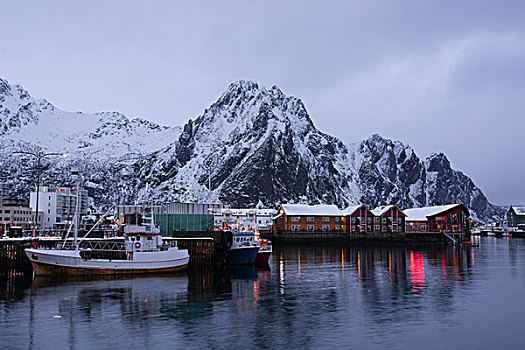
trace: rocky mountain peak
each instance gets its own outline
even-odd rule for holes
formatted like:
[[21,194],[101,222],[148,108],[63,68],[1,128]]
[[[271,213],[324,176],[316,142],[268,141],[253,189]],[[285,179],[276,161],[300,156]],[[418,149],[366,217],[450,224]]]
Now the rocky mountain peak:
[[441,171],[444,169],[450,169],[451,167],[450,162],[446,155],[440,152],[441,153],[433,153],[425,160],[428,171]]
[[276,132],[287,130],[300,134],[304,134],[315,129],[314,125],[302,101],[292,96],[287,96],[276,86],[268,89],[252,81],[239,80],[230,84],[220,98],[195,121],[195,125],[210,125],[214,124],[213,129],[217,126],[221,129],[231,129],[235,131],[248,131],[248,129],[261,133],[268,128]]
[[[282,203],[336,204],[342,208],[350,204],[384,205],[393,203],[403,208],[459,202],[465,204],[479,218],[489,218],[499,214],[498,208],[491,205],[471,180],[461,172],[453,170],[445,154],[434,154],[422,161],[410,146],[375,134],[358,143],[345,145],[341,140],[321,132],[315,127],[302,101],[295,97],[286,95],[276,86],[267,88],[252,81],[241,80],[231,83],[220,97],[200,116],[187,122],[183,128],[164,127],[140,118],[130,119],[119,112],[104,112],[93,114],[63,112],[44,100],[35,100],[21,87],[0,79],[0,152],[5,160],[0,168],[0,182],[14,183],[19,192],[27,192],[32,182],[19,174],[20,165],[10,159],[11,152],[22,149],[43,149],[66,152],[71,155],[66,161],[84,162],[83,171],[90,184],[96,187],[96,202],[109,206],[119,203],[139,203],[155,199],[159,201],[222,202],[226,204],[249,206],[263,203],[267,206]],[[56,171],[47,173],[44,182],[60,184],[68,170],[65,164],[56,166]]]

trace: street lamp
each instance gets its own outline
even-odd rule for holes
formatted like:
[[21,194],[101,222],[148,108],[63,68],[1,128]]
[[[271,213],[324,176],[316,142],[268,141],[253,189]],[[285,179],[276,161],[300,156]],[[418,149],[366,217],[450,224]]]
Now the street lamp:
[[37,152],[30,152],[24,151],[14,152],[13,154],[28,155],[37,158],[37,178],[36,195],[36,199],[35,222],[35,227],[38,231],[38,216],[39,196],[39,192],[40,178],[42,173],[41,160],[46,157],[51,156],[61,156],[65,158],[68,155],[64,153],[45,153],[42,149]]

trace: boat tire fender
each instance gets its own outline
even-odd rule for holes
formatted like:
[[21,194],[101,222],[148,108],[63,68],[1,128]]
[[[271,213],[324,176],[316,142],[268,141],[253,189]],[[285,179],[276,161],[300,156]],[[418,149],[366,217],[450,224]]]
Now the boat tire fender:
[[136,249],[139,249],[141,247],[141,243],[140,242],[136,242],[134,246],[135,246]]

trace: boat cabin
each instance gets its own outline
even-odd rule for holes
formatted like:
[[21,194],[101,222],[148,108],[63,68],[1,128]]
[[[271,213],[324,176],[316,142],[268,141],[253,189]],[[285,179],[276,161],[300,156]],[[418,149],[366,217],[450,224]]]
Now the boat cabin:
[[163,243],[161,233],[156,227],[151,217],[146,217],[139,213],[125,214],[125,221],[124,232],[126,251],[131,252],[140,252],[157,251],[162,249]]
[[233,235],[233,242],[232,246],[236,247],[249,246],[257,246],[258,244],[256,237],[253,233],[239,233]]

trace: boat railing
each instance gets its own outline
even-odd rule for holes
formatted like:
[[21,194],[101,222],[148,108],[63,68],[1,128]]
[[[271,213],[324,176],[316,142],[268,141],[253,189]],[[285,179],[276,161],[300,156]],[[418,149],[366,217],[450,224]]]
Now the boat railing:
[[81,249],[84,250],[108,251],[122,251],[126,250],[125,247],[125,243],[123,242],[118,242],[96,241],[85,241],[82,245]]

